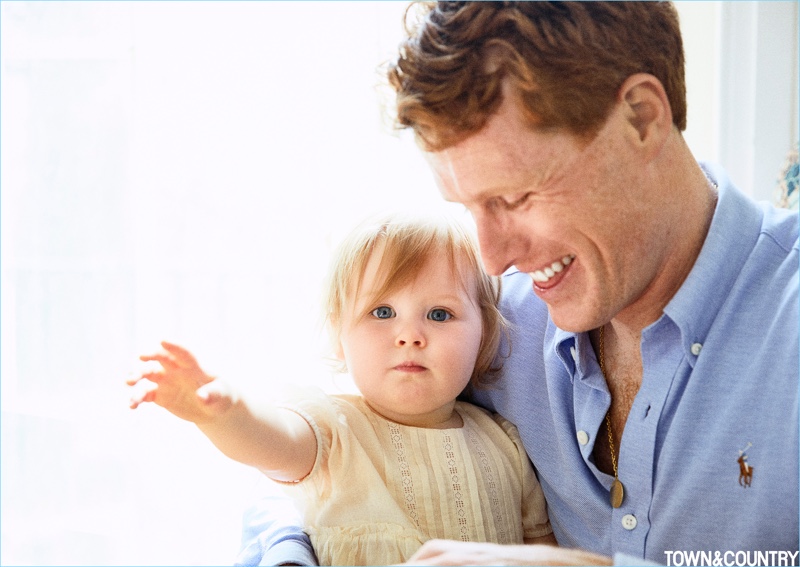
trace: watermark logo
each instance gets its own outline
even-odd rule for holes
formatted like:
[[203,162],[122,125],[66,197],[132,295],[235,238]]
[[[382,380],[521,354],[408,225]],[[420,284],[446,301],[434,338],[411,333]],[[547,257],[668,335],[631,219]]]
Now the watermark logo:
[[706,565],[715,567],[772,566],[790,566],[797,565],[798,556],[800,552],[796,551],[686,551],[664,551],[667,567],[676,567]]

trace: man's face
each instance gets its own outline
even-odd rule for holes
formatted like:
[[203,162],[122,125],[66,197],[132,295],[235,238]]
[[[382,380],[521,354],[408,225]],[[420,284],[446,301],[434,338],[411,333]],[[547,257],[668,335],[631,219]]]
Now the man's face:
[[587,143],[568,133],[535,131],[526,124],[515,96],[509,94],[482,130],[446,150],[427,154],[444,199],[466,205],[477,225],[483,261],[489,274],[499,275],[512,265],[531,275],[534,292],[548,304],[553,321],[564,330],[583,331],[595,328],[625,310],[636,310],[657,299],[652,291],[668,250],[663,237],[665,227],[643,181],[642,171],[647,165],[636,149],[636,135],[621,106],[615,108],[597,136]]

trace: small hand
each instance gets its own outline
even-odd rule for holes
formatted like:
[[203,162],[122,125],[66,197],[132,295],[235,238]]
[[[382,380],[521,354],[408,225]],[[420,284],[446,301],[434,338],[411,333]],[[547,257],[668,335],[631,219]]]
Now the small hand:
[[208,421],[228,409],[233,403],[232,394],[222,382],[206,374],[189,351],[177,345],[165,341],[160,344],[164,350],[156,354],[140,356],[140,360],[159,362],[161,370],[148,371],[127,381],[132,388],[130,407],[134,409],[144,402],[153,402],[165,408],[178,417],[197,423]]

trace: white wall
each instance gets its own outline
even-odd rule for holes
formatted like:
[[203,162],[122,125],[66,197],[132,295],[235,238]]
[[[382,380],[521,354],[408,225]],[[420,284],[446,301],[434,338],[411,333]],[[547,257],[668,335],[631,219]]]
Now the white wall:
[[719,137],[717,133],[719,121],[716,102],[719,97],[718,70],[721,56],[718,44],[720,33],[718,22],[721,2],[701,1],[680,1],[676,4],[681,20],[681,27],[683,34],[686,63],[687,102],[688,109],[687,129],[684,133],[684,137],[697,158],[717,161]]
[[238,548],[241,512],[257,488],[257,474],[221,456],[197,431],[154,406],[129,411],[124,381],[141,353],[153,351],[167,337],[192,348],[206,368],[268,398],[275,383],[327,381],[316,329],[321,282],[332,244],[368,212],[410,206],[443,208],[419,153],[408,140],[393,136],[383,127],[375,90],[377,67],[400,38],[402,3],[317,2],[2,2],[2,13],[2,150],[0,224],[2,231],[2,353],[1,564],[219,565],[231,562]]
[[722,163],[740,188],[757,199],[772,200],[778,173],[791,149],[798,139],[798,3],[793,1],[730,1],[726,2],[680,1],[676,3],[681,16],[684,33],[687,64],[687,90],[689,101],[688,127],[685,136],[696,157]]

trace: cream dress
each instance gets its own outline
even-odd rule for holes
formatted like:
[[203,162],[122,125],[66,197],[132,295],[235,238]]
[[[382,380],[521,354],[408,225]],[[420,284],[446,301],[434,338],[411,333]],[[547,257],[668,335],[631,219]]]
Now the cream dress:
[[317,458],[311,473],[300,482],[284,484],[286,491],[299,503],[304,514],[305,527],[321,565],[385,565],[405,562],[426,540],[436,538],[477,542],[522,543],[523,539],[551,534],[544,498],[516,429],[510,422],[471,404],[457,402],[455,409],[463,419],[463,428],[429,429],[401,425],[390,421],[373,412],[360,396],[341,395],[313,398],[288,407],[301,415],[311,424],[317,439]]

